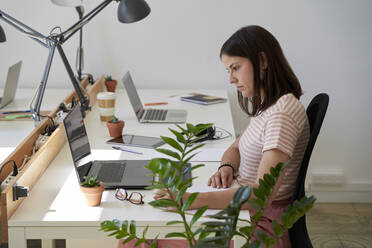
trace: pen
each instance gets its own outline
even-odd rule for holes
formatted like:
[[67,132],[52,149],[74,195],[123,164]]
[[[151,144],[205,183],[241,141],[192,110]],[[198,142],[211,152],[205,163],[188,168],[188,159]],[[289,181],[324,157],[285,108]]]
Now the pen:
[[28,113],[32,111],[28,110],[20,110],[18,111],[10,111],[2,112],[2,114],[6,114],[17,113]]
[[167,105],[169,103],[165,102],[149,102],[151,103],[146,103],[143,105],[148,106],[163,105]]
[[138,154],[142,155],[144,153],[136,151],[135,151],[120,147],[116,146],[112,146],[113,149],[119,150],[132,153]]
[[186,174],[190,169],[192,167],[186,167],[183,172],[183,175],[187,175]]

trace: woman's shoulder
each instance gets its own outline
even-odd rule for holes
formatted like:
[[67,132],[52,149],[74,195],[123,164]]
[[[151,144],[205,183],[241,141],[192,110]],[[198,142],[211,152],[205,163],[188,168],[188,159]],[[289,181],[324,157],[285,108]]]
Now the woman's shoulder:
[[277,101],[277,102],[267,109],[267,115],[270,116],[277,114],[283,114],[288,116],[296,122],[302,122],[306,116],[306,110],[305,108],[299,99],[295,97],[292,93],[291,93],[281,96]]

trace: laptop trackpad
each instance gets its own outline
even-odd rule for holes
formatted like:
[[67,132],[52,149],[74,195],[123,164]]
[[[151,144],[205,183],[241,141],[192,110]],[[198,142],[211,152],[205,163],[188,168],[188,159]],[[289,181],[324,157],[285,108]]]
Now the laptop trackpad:
[[151,181],[153,180],[153,177],[148,175],[152,173],[145,167],[145,166],[149,164],[150,160],[129,160],[131,161],[127,161],[125,173],[124,178],[124,183],[125,187],[147,186],[152,185]]

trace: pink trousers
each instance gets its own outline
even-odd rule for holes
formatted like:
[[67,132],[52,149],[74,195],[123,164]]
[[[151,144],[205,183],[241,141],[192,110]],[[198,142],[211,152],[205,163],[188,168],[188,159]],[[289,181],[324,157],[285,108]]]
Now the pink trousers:
[[[258,224],[258,226],[256,230],[260,229],[264,231],[269,235],[273,237],[275,237],[275,233],[272,226],[272,221],[275,220],[279,223],[281,223],[280,219],[281,219],[280,215],[284,212],[286,208],[289,205],[290,201],[289,199],[287,200],[273,201],[271,205],[265,208],[264,212]],[[288,230],[278,241],[276,245],[273,247],[278,248],[291,248],[291,244],[289,235]],[[257,239],[255,234],[254,233],[253,240]],[[253,212],[250,214],[252,215],[255,213]]]
[[[264,231],[271,236],[275,236],[272,226],[272,221],[276,219],[279,223],[281,213],[283,213],[290,202],[289,200],[283,200],[281,201],[275,201],[269,206],[265,208],[263,215],[260,220],[258,224],[258,228],[255,230],[260,229]],[[169,247],[174,248],[188,248],[188,244],[186,240],[166,239],[161,239],[157,241],[157,248],[167,248]],[[290,238],[287,231],[279,240],[274,248],[291,248]],[[137,240],[133,240],[125,245],[122,245],[123,240],[119,240],[118,248],[133,248]],[[142,246],[136,246],[139,248],[148,248],[149,246],[145,244],[140,245]],[[233,241],[230,242],[230,248],[234,247]],[[257,236],[253,235],[253,240],[255,240]],[[251,215],[255,214],[252,211]]]

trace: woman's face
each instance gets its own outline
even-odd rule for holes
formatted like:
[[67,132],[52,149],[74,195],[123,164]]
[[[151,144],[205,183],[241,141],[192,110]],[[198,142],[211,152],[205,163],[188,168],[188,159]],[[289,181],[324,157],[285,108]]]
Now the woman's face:
[[229,80],[231,84],[235,84],[237,90],[241,92],[244,97],[253,97],[254,89],[254,77],[253,66],[249,59],[244,57],[234,56],[229,56],[222,53],[221,59],[227,70],[229,74]]

